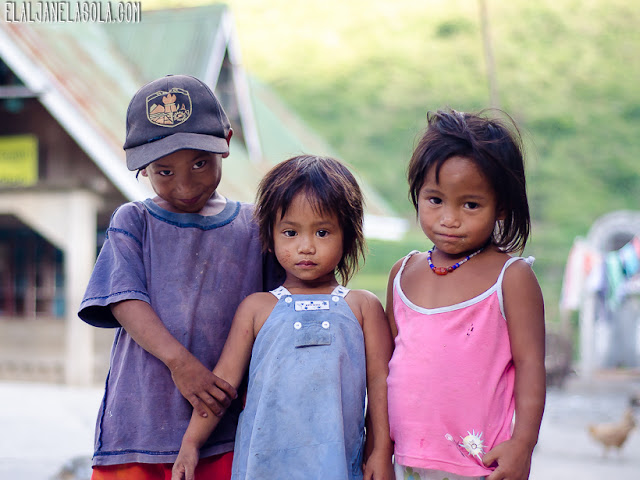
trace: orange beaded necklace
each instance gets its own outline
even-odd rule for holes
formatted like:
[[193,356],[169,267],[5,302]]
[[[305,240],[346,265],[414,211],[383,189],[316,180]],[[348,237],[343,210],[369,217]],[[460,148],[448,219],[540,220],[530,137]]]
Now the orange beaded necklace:
[[448,267],[435,267],[432,262],[432,252],[436,250],[435,244],[432,249],[428,251],[427,256],[429,266],[434,273],[442,276],[452,272],[458,268],[463,264],[484,250],[484,246],[479,249],[473,253],[467,256],[462,260]]

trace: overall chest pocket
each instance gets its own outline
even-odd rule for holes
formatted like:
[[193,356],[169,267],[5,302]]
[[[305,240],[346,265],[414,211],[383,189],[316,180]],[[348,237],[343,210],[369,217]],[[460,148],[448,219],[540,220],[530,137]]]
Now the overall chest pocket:
[[314,346],[331,345],[331,325],[327,315],[318,315],[318,313],[310,312],[297,312],[296,316],[296,320],[293,325],[294,335],[294,347],[299,348]]

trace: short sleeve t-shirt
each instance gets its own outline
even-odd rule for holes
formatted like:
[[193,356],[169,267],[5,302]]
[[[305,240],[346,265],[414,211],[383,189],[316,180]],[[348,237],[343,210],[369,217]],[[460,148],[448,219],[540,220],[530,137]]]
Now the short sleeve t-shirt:
[[[105,327],[120,327],[110,311],[110,305],[123,300],[141,300],[149,303],[172,335],[210,369],[215,366],[227,336],[237,306],[248,294],[263,290],[263,257],[251,205],[228,201],[223,211],[213,216],[173,213],[160,208],[151,200],[124,204],[113,214],[107,234],[80,308],[79,316],[90,325]],[[140,347],[123,328],[117,328],[111,354],[110,368],[96,426],[94,466],[137,462],[146,463],[167,463],[175,460],[193,409],[175,386],[169,370],[163,363]],[[235,401],[201,451],[202,458],[232,450],[240,405]]]

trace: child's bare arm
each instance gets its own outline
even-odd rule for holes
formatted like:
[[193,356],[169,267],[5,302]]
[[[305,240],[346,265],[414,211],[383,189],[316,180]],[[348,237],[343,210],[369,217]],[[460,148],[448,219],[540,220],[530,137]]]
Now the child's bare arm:
[[397,335],[397,327],[395,323],[393,308],[393,288],[394,280],[401,266],[403,259],[400,259],[395,263],[390,272],[387,287],[386,298],[385,313],[391,329],[392,336],[394,339]]
[[511,440],[498,445],[485,455],[484,460],[485,465],[498,464],[496,469],[487,480],[528,480],[531,464],[531,457],[538,438],[544,407],[546,392],[545,368],[544,364],[545,346],[544,308],[542,294],[536,278],[530,267],[524,262],[518,261],[509,267],[505,273],[503,288],[505,312],[507,319],[510,342],[515,366],[515,405],[516,409],[514,430]]
[[196,412],[200,415],[207,415],[207,408],[216,415],[222,415],[231,402],[237,395],[236,390],[225,381],[217,377],[194,356],[176,339],[172,336],[150,305],[144,301],[134,300],[127,300],[112,305],[111,310],[120,324],[134,340],[145,350],[160,360],[169,368],[174,382],[181,393],[191,404]]
[[393,348],[393,343],[390,329],[383,309],[377,297],[370,292],[360,291],[362,298],[361,308],[366,360],[368,401],[367,406],[367,441],[364,475],[365,480],[376,479],[374,480],[393,479],[393,470],[391,460],[393,452],[393,446],[390,438],[387,402],[387,387],[388,365]]
[[[235,389],[240,385],[249,362],[254,339],[254,322],[255,314],[264,308],[264,302],[260,302],[260,297],[268,294],[255,294],[246,298],[238,308],[218,363],[213,371],[218,377],[226,379]],[[197,414],[195,409],[183,438],[180,450],[172,471],[172,480],[191,480],[199,458],[199,450],[219,423],[220,417],[213,415],[203,417]]]

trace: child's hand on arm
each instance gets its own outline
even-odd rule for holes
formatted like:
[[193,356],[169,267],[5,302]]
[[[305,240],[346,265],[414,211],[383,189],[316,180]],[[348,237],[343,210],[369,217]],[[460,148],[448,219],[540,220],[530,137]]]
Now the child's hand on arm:
[[[246,298],[238,308],[218,363],[212,372],[220,378],[226,378],[234,390],[241,382],[250,359],[254,338],[254,315],[264,306],[260,301],[260,294],[255,294]],[[209,437],[220,421],[220,417],[215,415],[201,416],[194,410],[190,422],[184,435],[179,453],[172,470],[172,480],[193,480],[193,473],[199,459],[199,450]]]
[[367,434],[365,451],[364,480],[391,480],[395,477],[391,460],[393,452],[393,447],[390,437],[387,404],[387,385],[388,365],[393,348],[391,332],[381,304],[375,295],[369,292],[362,291],[363,296],[361,304],[362,321],[365,344],[367,379],[367,393],[368,397],[366,422],[367,426]]
[[545,344],[544,307],[540,287],[531,268],[525,262],[517,261],[506,270],[503,286],[505,311],[515,370],[515,425],[511,439],[496,446],[484,456],[483,462],[488,466],[495,462],[499,465],[487,480],[525,480],[529,478],[533,450],[537,442],[543,413],[546,393],[546,384],[544,360]]
[[148,352],[163,362],[170,370],[174,383],[183,396],[188,400],[200,416],[207,416],[205,406],[216,415],[222,415],[233,399],[237,397],[237,392],[230,384],[216,376],[195,357],[176,339],[171,334],[149,304],[143,301],[135,300],[128,300],[111,305],[111,309],[114,316],[135,342]]
[[236,389],[227,382],[213,373],[191,354],[185,350],[187,354],[181,356],[168,364],[174,383],[183,396],[188,400],[199,415],[207,417],[207,409],[217,416],[222,416],[230,404],[232,399],[237,397]]

